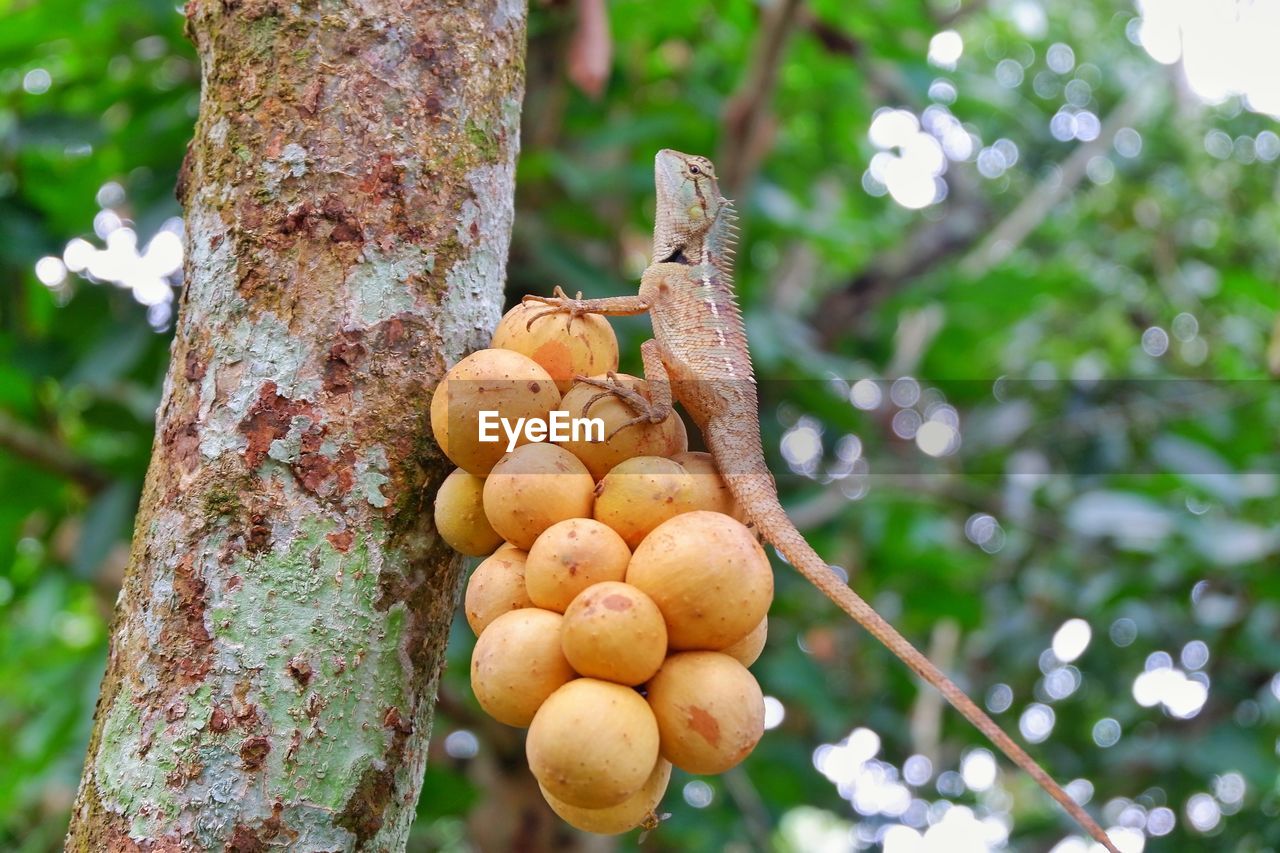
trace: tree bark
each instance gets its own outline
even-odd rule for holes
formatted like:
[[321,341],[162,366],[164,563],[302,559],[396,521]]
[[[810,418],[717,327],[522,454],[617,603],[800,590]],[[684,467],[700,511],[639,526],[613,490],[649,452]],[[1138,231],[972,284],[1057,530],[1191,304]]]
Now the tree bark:
[[431,392],[448,365],[486,340],[499,315],[510,230],[524,68],[525,6],[518,0],[460,3],[387,0],[190,0],[186,12],[204,71],[200,115],[178,188],[187,216],[186,289],[92,738],[68,839],[71,850],[402,850],[419,793],[436,690],[460,579],[460,563],[431,528],[431,494],[449,468],[430,436],[427,413]]

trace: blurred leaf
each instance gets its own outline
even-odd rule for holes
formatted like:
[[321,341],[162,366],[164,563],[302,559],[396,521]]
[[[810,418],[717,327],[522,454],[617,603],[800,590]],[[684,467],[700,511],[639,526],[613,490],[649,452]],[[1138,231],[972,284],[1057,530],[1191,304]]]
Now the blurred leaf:
[[78,577],[88,580],[94,579],[114,545],[127,537],[133,516],[137,508],[139,487],[136,483],[120,481],[112,485],[95,497],[81,519],[79,537],[72,561],[72,567]]

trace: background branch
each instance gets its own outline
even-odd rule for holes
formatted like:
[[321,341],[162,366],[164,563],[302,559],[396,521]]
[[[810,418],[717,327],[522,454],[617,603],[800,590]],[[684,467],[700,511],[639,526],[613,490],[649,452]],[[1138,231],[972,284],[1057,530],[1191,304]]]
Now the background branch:
[[[944,217],[935,221],[924,221],[893,248],[878,254],[846,284],[823,298],[812,315],[812,324],[824,346],[829,347],[848,334],[851,327],[877,304],[900,288],[950,257],[964,252],[974,245],[992,219],[989,208],[975,193],[951,206]],[[955,176],[953,186],[961,182]]]
[[752,63],[738,89],[730,98],[725,106],[723,144],[717,160],[720,170],[720,179],[729,198],[737,198],[756,170],[772,143],[775,125],[771,115],[770,104],[776,87],[778,72],[788,40],[798,21],[802,0],[778,0],[765,11],[754,50]]
[[960,269],[969,276],[980,277],[1006,258],[1043,222],[1060,202],[1069,196],[1086,176],[1089,162],[1095,157],[1105,155],[1119,130],[1136,122],[1146,111],[1150,102],[1141,89],[1135,89],[1105,120],[1097,137],[1076,147],[1059,168],[1040,181],[1024,199],[990,231],[982,242],[961,261]]
[[52,435],[40,432],[4,411],[0,411],[0,447],[10,451],[25,461],[71,480],[91,494],[96,493],[106,487],[111,481],[110,475],[60,442]]
[[[967,250],[980,238],[992,216],[985,198],[971,176],[956,169],[949,176],[950,199],[945,217],[935,220],[924,220],[894,249],[878,254],[844,286],[823,298],[809,319],[823,346],[829,348],[840,338],[847,335],[852,324],[905,282],[911,280],[947,258]],[[896,105],[919,113],[922,108],[910,83],[895,66],[872,61],[864,43],[854,36],[806,11],[801,19],[804,27],[828,52],[849,57],[857,64],[866,81],[869,97],[886,105]]]

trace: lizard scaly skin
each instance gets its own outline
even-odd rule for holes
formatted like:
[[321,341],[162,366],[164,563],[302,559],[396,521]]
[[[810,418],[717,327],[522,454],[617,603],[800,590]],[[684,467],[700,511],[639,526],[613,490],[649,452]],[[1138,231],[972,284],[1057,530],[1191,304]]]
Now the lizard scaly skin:
[[707,159],[663,149],[655,159],[657,201],[653,261],[644,273],[637,296],[595,299],[570,298],[557,288],[555,297],[525,297],[554,311],[615,315],[649,313],[655,336],[640,348],[651,396],[649,402],[610,380],[591,380],[592,384],[615,391],[637,411],[633,423],[660,422],[670,415],[673,398],[681,403],[698,426],[730,490],[759,532],[808,580],[946,698],[967,719],[1054,798],[1107,851],[1119,853],[1100,826],[1058,784],[971,699],[841,579],[811,547],[785,514],[764,457],[758,420],[757,394],[744,327],[734,294],[732,277],[735,219],[731,203],[720,196],[712,164]]

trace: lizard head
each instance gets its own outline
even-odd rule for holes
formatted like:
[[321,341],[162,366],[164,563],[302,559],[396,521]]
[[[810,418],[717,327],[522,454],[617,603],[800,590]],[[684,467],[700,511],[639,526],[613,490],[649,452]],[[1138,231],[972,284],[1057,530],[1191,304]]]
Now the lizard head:
[[654,244],[654,262],[675,261],[697,263],[708,234],[721,218],[732,218],[732,204],[720,194],[713,163],[704,157],[687,154],[664,148],[655,157],[656,210]]

